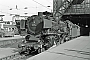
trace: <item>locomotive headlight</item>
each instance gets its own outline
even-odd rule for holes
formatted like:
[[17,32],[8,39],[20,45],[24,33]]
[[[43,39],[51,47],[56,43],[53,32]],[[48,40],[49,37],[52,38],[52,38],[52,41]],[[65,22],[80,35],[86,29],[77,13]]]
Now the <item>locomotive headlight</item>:
[[25,47],[25,45],[23,44],[20,45],[23,47]]

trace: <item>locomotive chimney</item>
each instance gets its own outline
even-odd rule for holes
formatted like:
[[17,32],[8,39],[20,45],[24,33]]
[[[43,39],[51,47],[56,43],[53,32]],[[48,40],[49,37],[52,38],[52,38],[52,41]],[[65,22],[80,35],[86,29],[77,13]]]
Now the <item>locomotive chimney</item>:
[[43,16],[43,12],[38,12],[38,16]]

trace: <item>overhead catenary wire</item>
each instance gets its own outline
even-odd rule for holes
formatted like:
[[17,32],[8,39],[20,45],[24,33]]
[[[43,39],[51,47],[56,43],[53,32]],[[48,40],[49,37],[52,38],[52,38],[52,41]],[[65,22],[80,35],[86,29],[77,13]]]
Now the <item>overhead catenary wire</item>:
[[[18,6],[17,7],[18,9],[17,9],[17,11],[22,11],[22,13],[29,13],[29,14],[32,14],[30,12],[28,12],[22,9],[25,9],[25,8],[18,8]],[[34,0],[31,0],[34,1],[36,3],[42,6],[41,6],[46,8],[50,10],[52,10],[46,6]],[[5,6],[5,5],[2,5],[2,6],[7,7],[9,11],[11,9],[12,10],[16,9],[16,8],[10,7],[10,6]],[[12,15],[16,15],[16,13],[14,14],[7,11],[6,12],[3,11],[0,11],[1,13],[12,14]],[[28,8],[38,8],[38,7],[27,7],[27,10]],[[1,4],[0,4],[1,5]]]
[[[17,15],[19,14],[15,14],[8,12],[0,11],[2,13],[13,15]],[[26,12],[20,9],[16,9],[24,12]],[[11,8],[14,9],[16,8]],[[8,7],[9,7],[9,6],[8,5]]]
[[42,6],[50,10],[52,10],[46,6],[45,6],[42,4],[34,0],[31,0]]
[[[18,8],[18,7],[17,5],[17,10],[16,8],[12,8],[8,6],[3,5],[3,6],[9,8],[6,10],[15,10],[15,9],[18,11],[23,11],[21,13],[26,14],[24,13],[34,14],[36,13],[28,12],[24,11],[25,10],[25,6],[24,8]],[[17,15],[19,14],[15,14],[8,12],[0,11],[2,13],[13,15]],[[30,8],[37,8],[35,7],[29,7]],[[1,4],[0,3],[0,5],[1,5]],[[5,9],[4,8],[4,10],[5,10]],[[27,8],[28,8],[28,7],[27,7]]]
[[[12,8],[12,7],[0,4],[1,5],[8,8],[8,10],[11,10],[16,9],[16,7],[14,8]],[[2,13],[13,15],[17,15],[18,14],[14,14],[9,12],[0,11]],[[21,9],[18,9],[18,7],[17,8],[17,10],[19,10],[24,12],[26,12]],[[4,8],[4,10],[5,10],[5,9]]]
[[[17,15],[18,14],[13,14],[8,12],[0,11],[2,13],[13,15]],[[8,8],[8,9],[12,9],[8,6],[0,4],[1,5]],[[13,9],[14,9],[16,8],[12,8]]]

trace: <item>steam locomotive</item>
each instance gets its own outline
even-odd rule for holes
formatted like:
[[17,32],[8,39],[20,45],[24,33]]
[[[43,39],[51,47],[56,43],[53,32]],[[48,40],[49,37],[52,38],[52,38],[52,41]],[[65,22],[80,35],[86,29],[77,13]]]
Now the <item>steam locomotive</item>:
[[[19,44],[18,46],[20,50],[20,52],[18,53],[22,54],[23,53],[28,54],[35,53],[37,53],[35,54],[40,53],[46,50],[52,46],[54,45],[54,41],[56,38],[57,40],[59,36],[58,35],[54,33],[50,34],[49,32],[51,31],[52,23],[52,21],[44,18],[42,16],[34,15],[30,17],[28,17],[26,21],[27,21],[25,25],[25,29],[23,29],[27,31],[27,33],[25,37],[25,41],[24,39],[23,43]],[[21,21],[21,26],[23,26],[25,22],[23,24]]]

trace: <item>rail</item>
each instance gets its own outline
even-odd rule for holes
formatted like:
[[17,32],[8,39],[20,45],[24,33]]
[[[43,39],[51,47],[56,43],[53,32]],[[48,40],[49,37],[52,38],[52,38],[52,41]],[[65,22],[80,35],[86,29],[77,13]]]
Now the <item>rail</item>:
[[16,54],[13,54],[9,56],[1,58],[0,59],[1,60],[20,60],[28,58],[24,55],[22,56],[18,53],[14,53]]
[[[9,44],[18,43],[22,41],[23,40],[25,39],[22,37],[18,38],[10,38],[0,39],[1,40],[0,43],[0,48],[4,46]],[[27,56],[21,56],[18,52],[16,53],[15,53],[11,55],[1,58],[0,59],[1,60],[20,60],[26,57]]]
[[22,56],[21,56],[11,59],[12,60],[23,60],[21,59],[25,60],[26,58],[26,56],[24,55]]

